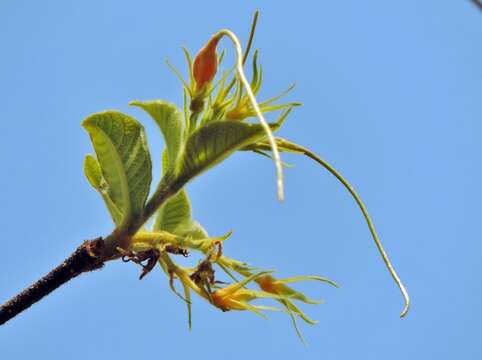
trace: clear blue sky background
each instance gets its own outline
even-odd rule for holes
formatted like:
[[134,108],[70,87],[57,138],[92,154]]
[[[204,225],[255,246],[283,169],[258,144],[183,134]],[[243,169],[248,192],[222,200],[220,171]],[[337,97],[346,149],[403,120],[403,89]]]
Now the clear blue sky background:
[[246,39],[252,14],[259,7],[261,14],[255,45],[260,48],[265,80],[261,98],[276,94],[294,81],[298,86],[290,98],[304,103],[287,122],[281,134],[312,148],[342,171],[364,198],[386,247],[414,301],[409,317],[400,320],[401,298],[376,251],[362,217],[350,196],[329,174],[303,158],[284,156],[295,168],[286,171],[286,202],[276,202],[273,165],[266,159],[246,153],[238,154],[189,185],[196,218],[215,236],[233,228],[234,234],[225,247],[226,253],[267,269],[278,269],[280,276],[319,274],[336,280],[343,287],[336,289],[318,284],[303,284],[299,287],[315,298],[325,298],[325,305],[303,308],[321,323],[313,327],[301,324],[308,346],[300,344],[286,314],[274,313],[267,322],[250,313],[222,312],[199,300],[194,301],[194,327],[189,333],[184,304],[168,290],[166,279],[158,269],[141,282],[137,280],[139,268],[119,262],[109,264],[100,272],[80,276],[0,329],[0,354],[3,359],[172,359],[245,358],[314,359],[478,359],[482,357],[481,327],[482,145],[482,13],[468,1],[265,1],[213,1],[195,2],[173,1],[0,1],[0,127],[3,135],[0,144],[0,219],[2,254],[0,265],[0,299],[1,303],[61,262],[82,240],[109,233],[111,223],[100,199],[82,176],[83,155],[93,150],[80,121],[92,112],[115,108],[135,116],[145,124],[153,153],[159,154],[162,144],[158,131],[143,113],[127,106],[129,100],[162,98],[181,104],[181,86],[163,63],[166,57],[183,70],[182,44],[195,53],[215,30],[227,26]]

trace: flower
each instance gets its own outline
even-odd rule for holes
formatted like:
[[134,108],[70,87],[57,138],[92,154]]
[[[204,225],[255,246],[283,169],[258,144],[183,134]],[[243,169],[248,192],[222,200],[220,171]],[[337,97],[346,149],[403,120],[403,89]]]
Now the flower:
[[290,300],[297,300],[309,304],[319,304],[322,302],[313,300],[307,297],[302,293],[294,290],[285,284],[289,283],[307,280],[313,280],[325,282],[338,288],[338,285],[332,281],[318,276],[299,276],[282,279],[277,279],[267,273],[266,275],[260,276],[255,280],[258,285],[263,291],[272,295],[283,306],[290,316],[296,332],[302,342],[304,342],[302,335],[297,324],[296,317],[300,318],[307,323],[313,325],[317,323],[317,321],[311,319],[299,308]]
[[254,274],[240,281],[230,285],[224,288],[218,289],[213,293],[211,294],[211,298],[214,305],[224,311],[235,310],[249,310],[259,315],[264,316],[259,310],[278,310],[277,308],[266,306],[258,306],[249,304],[249,302],[260,298],[278,298],[276,295],[254,290],[244,288],[248,283],[255,280],[259,277],[269,273],[270,272],[259,272],[261,273]]
[[338,288],[338,285],[332,281],[328,279],[322,277],[316,276],[300,276],[292,277],[284,279],[277,279],[272,276],[268,274],[259,277],[255,280],[261,289],[265,292],[280,296],[287,299],[292,299],[301,301],[310,304],[318,304],[322,302],[320,301],[313,300],[307,297],[302,293],[295,290],[284,284],[295,282],[307,280],[314,280],[324,282],[334,286]]

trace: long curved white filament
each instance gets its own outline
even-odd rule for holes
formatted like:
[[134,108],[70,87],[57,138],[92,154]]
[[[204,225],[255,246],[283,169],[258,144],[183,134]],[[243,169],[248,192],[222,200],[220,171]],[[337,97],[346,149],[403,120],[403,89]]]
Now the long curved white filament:
[[237,73],[246,91],[255,112],[266,133],[272,151],[276,169],[277,183],[277,196],[280,201],[284,201],[284,193],[283,176],[282,165],[278,148],[272,132],[260,109],[255,96],[247,79],[244,73],[243,64],[243,53],[241,45],[238,39],[234,33],[227,29],[222,29],[214,36],[221,35],[225,35],[233,42],[236,52],[236,67]]

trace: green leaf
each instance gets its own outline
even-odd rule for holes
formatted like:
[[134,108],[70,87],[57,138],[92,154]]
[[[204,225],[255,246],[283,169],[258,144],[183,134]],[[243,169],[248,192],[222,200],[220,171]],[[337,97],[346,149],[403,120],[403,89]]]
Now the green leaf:
[[181,190],[177,194],[173,196],[162,205],[158,211],[153,227],[153,231],[166,231],[182,237],[190,237],[193,239],[204,239],[208,237],[207,233],[200,224],[192,219],[192,210],[189,198],[185,190]]
[[184,130],[184,125],[182,112],[173,104],[160,100],[155,100],[151,101],[134,101],[130,102],[130,105],[138,107],[146,111],[154,120],[160,128],[165,140],[167,151],[167,159],[168,157],[167,167],[169,170],[173,170],[182,144],[182,138]]
[[166,173],[168,170],[168,155],[167,148],[165,148],[162,153],[162,174],[166,174]]
[[195,240],[208,238],[209,236],[207,232],[198,222],[191,219],[188,223],[179,225],[175,230],[175,234],[182,237],[189,237]]
[[112,200],[109,192],[109,188],[106,182],[102,177],[102,173],[99,162],[94,157],[89,154],[85,157],[84,164],[84,172],[88,180],[92,187],[98,191],[102,197],[105,203],[114,222],[118,226],[122,221],[122,214]]
[[[85,119],[82,124],[89,134],[95,150],[103,179],[108,189],[109,197],[123,215],[121,227],[127,227],[141,216],[148,193],[151,181],[151,161],[146,142],[143,125],[131,117],[116,111],[106,111],[94,114]],[[85,160],[89,163],[88,178],[92,185],[99,184],[98,169],[92,160]]]
[[159,231],[161,230],[173,233],[176,228],[181,224],[189,222],[191,220],[192,212],[190,203],[185,190],[181,190],[164,203],[158,210],[153,229],[155,231]]
[[87,179],[93,188],[97,190],[100,189],[102,179],[102,175],[100,166],[97,160],[91,155],[89,154],[85,156],[84,163],[84,172],[87,178]]
[[[184,151],[180,160],[178,178],[186,182],[210,168],[218,164],[234,152],[241,148],[248,146],[264,138],[265,136],[265,131],[261,125],[231,121],[223,121],[221,122],[214,122],[202,127],[192,134],[186,143]],[[278,124],[270,124],[271,128],[275,130],[279,127]]]

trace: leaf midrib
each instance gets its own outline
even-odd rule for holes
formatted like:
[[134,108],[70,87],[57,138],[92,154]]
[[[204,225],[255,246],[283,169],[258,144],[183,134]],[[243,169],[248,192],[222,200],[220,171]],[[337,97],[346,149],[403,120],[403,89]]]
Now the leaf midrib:
[[[198,167],[196,171],[190,174],[192,179],[197,176],[201,173],[217,163],[221,162],[223,160],[223,156],[225,157],[229,156],[229,152],[237,150],[235,149],[243,147],[243,144],[251,142],[253,137],[263,135],[261,134],[264,130],[260,127],[260,128],[256,130],[253,134],[246,139],[239,143],[233,144],[229,147],[223,152],[222,152],[216,157],[211,161],[207,161],[205,166]],[[182,157],[179,157],[185,162],[187,146],[184,147]],[[190,164],[196,165],[196,162],[190,159]],[[201,146],[206,146],[206,143]],[[186,145],[189,143],[186,141]],[[191,135],[192,136],[195,134]]]

